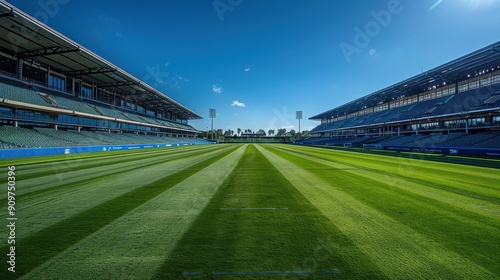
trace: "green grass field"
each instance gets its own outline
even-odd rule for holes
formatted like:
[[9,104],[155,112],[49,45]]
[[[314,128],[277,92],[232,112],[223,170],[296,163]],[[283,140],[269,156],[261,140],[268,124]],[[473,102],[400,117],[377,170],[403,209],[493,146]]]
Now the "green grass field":
[[400,154],[381,154],[278,144],[225,144],[132,151],[2,160],[0,178],[3,186],[7,186],[8,166],[16,165],[16,273],[7,271],[8,236],[7,187],[0,192],[2,229],[0,233],[2,261],[0,279],[450,279],[500,279],[500,177],[498,160]]

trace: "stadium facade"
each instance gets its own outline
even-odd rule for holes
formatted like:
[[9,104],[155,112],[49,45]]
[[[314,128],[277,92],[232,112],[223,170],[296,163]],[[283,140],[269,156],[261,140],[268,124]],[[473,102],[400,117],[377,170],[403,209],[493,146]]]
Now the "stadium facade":
[[[5,1],[0,2],[0,145],[11,147],[65,146],[71,144],[82,145],[93,143],[105,144],[126,142],[140,135],[162,137],[174,142],[180,138],[189,142],[196,138],[198,131],[188,124],[188,120],[201,119],[199,115],[176,101],[82,46],[61,34]],[[51,139],[55,141],[35,141],[37,137]],[[127,141],[116,135],[128,135]],[[152,139],[136,141],[150,143]]]
[[385,88],[309,118],[322,122],[310,132],[314,138],[297,142],[303,144],[376,146],[382,148],[386,146],[468,147],[485,148],[500,148],[500,41],[462,57]]

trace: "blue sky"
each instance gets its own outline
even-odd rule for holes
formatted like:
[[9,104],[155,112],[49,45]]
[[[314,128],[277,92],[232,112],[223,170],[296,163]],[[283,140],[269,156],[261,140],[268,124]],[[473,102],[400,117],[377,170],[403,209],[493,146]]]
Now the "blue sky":
[[304,111],[300,130],[311,129],[319,123],[307,118],[383,88],[500,40],[500,0],[372,0],[360,1],[308,0],[175,0],[111,1],[81,0],[46,0],[40,1],[10,0],[12,4],[41,20],[53,28],[176,100],[205,118],[190,122],[196,129],[205,130],[210,126],[209,107],[218,110],[213,128],[230,129],[298,129],[295,111]]

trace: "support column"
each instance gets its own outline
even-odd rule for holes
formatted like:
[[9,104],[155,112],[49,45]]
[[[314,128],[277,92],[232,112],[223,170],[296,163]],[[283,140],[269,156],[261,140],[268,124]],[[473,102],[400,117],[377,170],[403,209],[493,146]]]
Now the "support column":
[[23,79],[23,67],[24,61],[22,59],[18,59],[17,62],[16,75],[21,79]]
[[49,65],[47,68],[47,80],[45,82],[45,86],[51,88],[53,88],[53,84],[51,87],[49,84],[51,73],[51,69]]

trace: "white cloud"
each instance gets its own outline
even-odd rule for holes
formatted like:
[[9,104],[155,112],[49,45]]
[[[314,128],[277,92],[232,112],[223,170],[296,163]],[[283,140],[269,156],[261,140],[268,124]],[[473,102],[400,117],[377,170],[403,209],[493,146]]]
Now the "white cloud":
[[246,72],[248,72],[252,70],[250,69],[252,68],[248,67],[243,70]]
[[221,93],[223,92],[223,88],[218,84],[214,84],[212,87],[212,91],[215,93]]
[[236,100],[237,101],[233,101],[231,105],[232,106],[242,107],[246,107],[245,103],[240,102]]

